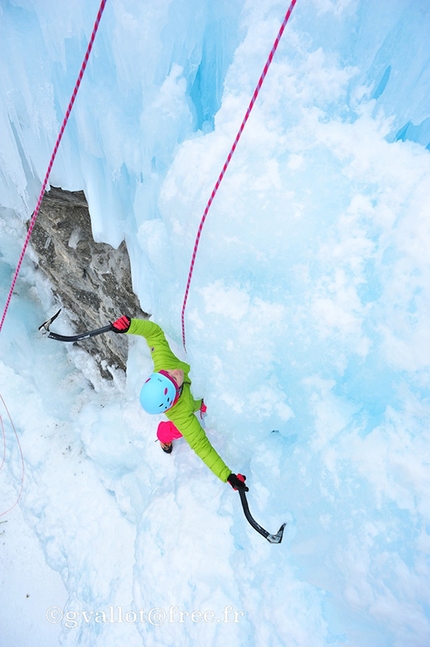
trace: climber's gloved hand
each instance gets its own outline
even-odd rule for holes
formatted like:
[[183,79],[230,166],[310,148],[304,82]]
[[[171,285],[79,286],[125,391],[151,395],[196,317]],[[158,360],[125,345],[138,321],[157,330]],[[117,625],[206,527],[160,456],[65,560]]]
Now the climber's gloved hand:
[[200,414],[200,419],[203,420],[207,412],[207,407],[203,399],[202,400],[199,412]]
[[231,473],[228,478],[227,480],[233,488],[235,490],[242,490],[249,491],[249,488],[245,485],[246,476],[245,476],[241,474],[237,474]]
[[118,333],[125,333],[129,330],[131,322],[131,319],[127,316],[124,315],[112,323],[111,324],[111,328],[113,332]]

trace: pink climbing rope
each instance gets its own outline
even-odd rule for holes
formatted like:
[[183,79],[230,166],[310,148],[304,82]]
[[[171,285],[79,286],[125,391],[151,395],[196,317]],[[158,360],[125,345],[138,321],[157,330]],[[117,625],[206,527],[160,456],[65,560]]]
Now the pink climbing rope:
[[21,253],[12,281],[0,324],[0,332],[4,323],[18,276],[32,233],[39,211],[58,149],[78,92],[89,58],[100,22],[107,0],[101,0],[100,6],[98,11],[91,36],[78,77],[69,104],[58,136],[49,163],[36,206],[31,218],[26,238]]
[[228,167],[252,110],[257,98],[272,61],[297,0],[292,0],[280,28],[255,89],[248,107],[235,139],[214,187],[207,204],[200,222],[198,229],[194,247],[187,281],[181,315],[182,323],[182,339],[184,348],[186,348],[185,325],[185,313],[193,272],[202,230],[208,213],[214,199]]
[[[21,466],[21,470],[20,485],[18,494],[12,506],[5,510],[0,512],[0,517],[4,516],[12,510],[18,503],[21,497],[23,491],[24,483],[24,459],[22,449],[20,442],[19,437],[8,409],[6,404],[1,394],[0,395],[0,400],[6,412],[18,446]],[[3,467],[6,457],[6,438],[4,425],[3,420],[1,413],[0,414],[0,424],[2,432],[3,442],[3,458],[2,463],[0,467],[0,472]]]

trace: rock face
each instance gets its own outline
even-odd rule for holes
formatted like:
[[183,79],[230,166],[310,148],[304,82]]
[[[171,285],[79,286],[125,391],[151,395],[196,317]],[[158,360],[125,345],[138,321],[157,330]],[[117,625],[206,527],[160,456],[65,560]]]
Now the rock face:
[[[144,318],[148,317],[140,308],[137,298],[132,290],[130,264],[125,242],[116,250],[107,244],[93,242],[90,217],[86,200],[83,192],[68,192],[53,187],[44,196],[31,239],[31,245],[38,258],[38,267],[49,279],[54,293],[75,323],[76,333],[102,327],[122,314]],[[78,343],[85,350],[93,355],[104,377],[111,378],[110,366],[126,370],[128,343],[125,335],[107,333]]]

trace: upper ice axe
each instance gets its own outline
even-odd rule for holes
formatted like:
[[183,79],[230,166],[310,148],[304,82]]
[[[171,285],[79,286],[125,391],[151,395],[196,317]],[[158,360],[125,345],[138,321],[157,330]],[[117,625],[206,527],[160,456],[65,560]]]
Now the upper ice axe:
[[238,490],[240,497],[244,513],[246,518],[253,528],[269,541],[271,543],[276,544],[280,544],[282,540],[284,530],[286,523],[282,524],[279,530],[276,534],[271,534],[257,523],[250,513],[246,495],[244,488]]
[[61,307],[56,314],[46,321],[39,326],[39,330],[43,329],[49,333],[48,338],[64,342],[73,342],[78,341],[92,337],[112,330],[111,324],[105,326],[101,328],[90,331],[85,332],[74,335],[68,336],[63,335],[50,331],[50,326],[55,319],[57,318],[61,311]]

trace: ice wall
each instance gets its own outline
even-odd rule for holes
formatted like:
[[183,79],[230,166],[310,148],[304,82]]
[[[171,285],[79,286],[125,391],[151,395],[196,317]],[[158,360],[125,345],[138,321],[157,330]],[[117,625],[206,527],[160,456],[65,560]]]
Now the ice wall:
[[[126,237],[134,265],[135,287],[147,310],[155,310],[153,290],[158,281],[147,258],[150,234],[143,228],[142,241],[136,235],[142,225],[155,218],[154,246],[163,234],[158,203],[159,189],[181,142],[211,131],[221,103],[224,79],[235,50],[252,24],[256,27],[249,48],[245,74],[233,70],[232,92],[243,101],[234,104],[227,117],[231,128],[205,187],[195,187],[205,200],[231,136],[241,119],[249,94],[258,77],[285,6],[279,2],[264,2],[257,7],[251,2],[168,2],[146,3],[114,1],[108,4],[83,86],[72,115],[50,181],[67,189],[84,189],[90,204],[95,238],[117,246]],[[354,122],[358,98],[374,99],[372,116],[384,113],[391,120],[385,133],[389,142],[397,138],[428,144],[428,53],[424,44],[428,20],[425,4],[401,0],[391,3],[354,2],[311,2],[295,9],[289,36],[277,58],[280,63],[287,56],[293,72],[316,107],[324,101],[323,111],[333,120],[330,110],[331,74],[315,86],[312,75],[308,77],[300,64],[308,56],[308,67],[331,67],[339,74],[348,74],[341,101],[337,100],[336,118]],[[2,6],[2,43],[7,63],[1,70],[2,204],[17,209],[25,218],[31,213],[85,50],[97,8],[96,3],[69,2],[66,6],[36,5],[28,0]],[[190,203],[190,218],[198,219],[201,203]]]
[[[211,438],[229,465],[248,474],[255,514],[272,528],[288,519],[287,553],[271,553],[250,532],[223,489],[181,449],[168,467],[153,455],[133,406],[148,362],[140,346],[132,346],[126,391],[115,407],[99,410],[97,403],[86,402],[80,413],[83,446],[124,513],[137,527],[133,589],[135,605],[154,606],[180,598],[190,609],[208,599],[221,605],[228,599],[247,612],[246,624],[196,629],[199,640],[215,644],[220,635],[240,644],[304,645],[427,645],[430,634],[427,584],[429,576],[428,429],[429,177],[429,10],[425,2],[299,1],[231,166],[211,210],[201,242],[187,312],[187,344],[196,395],[206,394]],[[130,252],[134,284],[144,310],[152,312],[176,341],[180,342],[180,308],[198,221],[230,147],[287,7],[281,2],[112,2],[107,6],[94,51],[50,181],[67,189],[85,189],[96,239],[116,245],[125,237]],[[75,2],[63,5],[14,1],[1,6],[1,41],[12,54],[1,68],[2,205],[25,217],[31,212],[83,54],[97,7]],[[174,644],[182,627],[168,626],[160,634],[140,627],[145,644]],[[79,579],[80,554],[71,552],[73,572],[90,599],[103,599],[95,579]],[[189,541],[190,533],[204,514],[221,537],[203,532]],[[139,454],[133,453],[118,430],[125,419]],[[156,424],[144,418],[142,428],[149,432]]]

